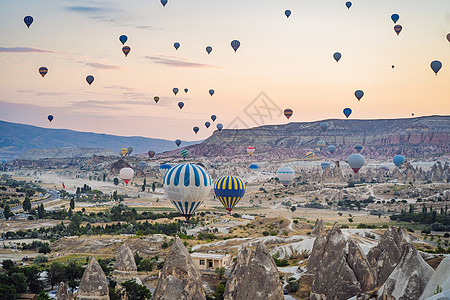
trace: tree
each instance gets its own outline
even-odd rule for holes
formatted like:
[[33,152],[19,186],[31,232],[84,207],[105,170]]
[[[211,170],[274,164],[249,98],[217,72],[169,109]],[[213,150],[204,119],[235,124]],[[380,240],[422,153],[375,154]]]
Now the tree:
[[218,276],[220,281],[225,274],[225,268],[223,267],[219,267],[221,268],[217,268],[216,267],[215,272]]
[[103,175],[103,180],[105,183],[107,175],[105,172]]
[[155,192],[156,187],[156,183],[154,182],[153,181],[152,188],[152,192]]
[[73,214],[72,208],[69,208],[68,215],[68,217],[70,220]]
[[118,199],[118,194],[116,189],[113,193],[113,198],[116,202]]
[[144,179],[143,184],[141,188],[142,192],[145,192],[146,184],[146,179]]
[[48,273],[49,281],[52,288],[52,290],[54,286],[65,280],[65,267],[64,265],[60,263],[54,262],[50,267],[50,269]]
[[51,300],[50,296],[43,290],[38,294],[37,300]]
[[348,218],[348,220],[351,224],[353,221],[353,219],[352,218]]
[[11,271],[14,266],[14,264],[12,260],[11,259],[7,259],[2,262],[3,269],[7,270],[5,271]]
[[2,295],[2,299],[9,300],[13,300],[17,299],[17,292],[14,286],[5,284],[0,282],[0,295]]
[[297,211],[296,210],[296,205],[295,207],[294,205],[290,207],[290,210],[293,212]]
[[7,203],[4,208],[3,215],[4,213],[4,217],[8,220],[12,215],[13,217],[13,214],[10,209],[10,207]]
[[129,280],[122,283],[122,287],[123,286],[125,290],[125,294],[127,295],[128,299],[141,300],[143,300],[150,299],[152,295],[150,291],[146,286],[138,284],[134,279],[133,280]]
[[31,208],[31,201],[29,197],[27,196],[26,196],[23,202],[23,210],[25,211],[29,211]]
[[73,197],[70,202],[70,207],[73,211],[75,208],[75,201]]
[[39,219],[43,219],[45,216],[45,210],[43,204],[41,203],[38,207],[38,217]]
[[41,253],[46,254],[51,252],[51,249],[48,243],[43,243],[41,247],[39,248],[38,252]]

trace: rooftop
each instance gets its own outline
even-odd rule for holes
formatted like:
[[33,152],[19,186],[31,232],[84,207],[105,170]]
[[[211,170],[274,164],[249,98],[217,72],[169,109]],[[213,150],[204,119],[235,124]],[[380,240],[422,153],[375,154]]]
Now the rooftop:
[[193,252],[195,253],[191,253],[191,257],[194,258],[214,259],[221,259],[225,257],[226,257],[226,255],[218,254],[207,253],[197,252]]

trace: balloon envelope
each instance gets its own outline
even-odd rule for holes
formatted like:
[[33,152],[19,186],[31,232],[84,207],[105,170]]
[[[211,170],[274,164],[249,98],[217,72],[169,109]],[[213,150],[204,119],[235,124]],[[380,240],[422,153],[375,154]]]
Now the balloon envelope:
[[174,43],[174,47],[177,51],[180,46],[180,43],[176,42]]
[[127,154],[130,155],[131,155],[131,154],[133,151],[134,150],[133,147],[128,147],[127,150]]
[[86,78],[87,83],[90,85],[93,83],[94,79],[95,78],[91,75],[88,75]]
[[33,17],[31,16],[27,16],[25,17],[24,18],[24,22],[29,29],[30,26],[33,22]]
[[199,130],[199,127],[195,126],[194,128],[193,126],[193,131],[197,134]]
[[247,149],[247,153],[251,156],[255,151],[255,148],[253,146],[249,146]]
[[157,104],[160,99],[158,96],[157,96],[156,97],[155,95],[154,100]]
[[348,9],[352,6],[352,2],[349,1],[345,3],[345,4]]
[[363,146],[360,144],[356,144],[354,147],[354,148],[358,153],[362,150]]
[[364,157],[361,154],[357,153],[353,153],[355,154],[351,154],[347,159],[347,161],[350,166],[355,173],[359,173],[358,172],[361,168],[364,165],[365,161]]
[[402,30],[402,26],[400,25],[395,25],[394,28],[394,30],[397,34],[398,36]]
[[212,97],[215,92],[213,89],[212,89],[211,90],[210,88],[209,93]]
[[399,20],[399,15],[397,14],[392,14],[391,16],[391,20],[395,23],[394,24]]
[[325,141],[321,140],[320,139],[317,143],[317,145],[322,151],[326,146],[326,145]]
[[161,0],[161,4],[162,4],[164,8],[168,2],[168,0]]
[[181,110],[184,106],[184,103],[183,102],[180,102],[179,101],[178,106]]
[[148,156],[151,158],[153,158],[155,155],[156,154],[155,151],[151,150],[148,151]]
[[339,60],[340,60],[342,55],[340,54],[342,53],[337,52],[333,54],[333,56],[337,63]]
[[295,176],[295,172],[294,171],[291,167],[285,166],[283,166],[278,169],[276,173],[277,177],[282,184],[286,187],[292,182]]
[[442,67],[442,63],[439,61],[436,60],[434,61],[430,64],[431,68],[435,73],[437,76],[437,74],[441,68]]
[[352,111],[350,108],[345,108],[343,111],[344,114],[347,118],[351,115]]
[[178,88],[173,88],[173,92],[176,96],[179,90]]
[[291,14],[291,11],[289,10],[285,10],[285,14],[288,19]]
[[214,122],[216,120],[217,116],[215,115],[211,115],[211,120]]
[[225,208],[230,212],[231,212],[233,208],[245,194],[245,184],[242,179],[236,176],[221,176],[216,182],[214,186],[214,192],[216,196]]
[[184,160],[187,156],[189,152],[187,151],[189,150],[183,149],[180,151],[180,153],[183,159],[184,157]]
[[305,155],[305,157],[310,158],[315,157],[315,153],[313,152],[307,152]]
[[119,38],[120,42],[124,45],[128,39],[126,35],[121,35]]
[[207,46],[206,49],[206,51],[209,55],[211,53],[212,49],[212,47],[211,46]]
[[133,178],[134,174],[134,172],[132,168],[126,167],[121,169],[119,175],[122,180],[128,185],[129,181]]
[[54,118],[53,115],[48,115],[48,119],[51,123]]
[[257,164],[252,164],[249,166],[249,169],[255,170],[260,168],[259,167]]
[[448,33],[446,37],[449,42],[450,42],[450,33]]
[[395,155],[393,159],[393,163],[398,167],[400,167],[405,161],[405,157],[401,155]]
[[140,161],[138,164],[139,168],[143,170],[143,168],[144,170],[147,164],[145,161]]
[[159,170],[163,178],[164,178],[164,177],[168,170],[169,170],[173,167],[169,164],[164,164],[160,165],[160,166]]
[[322,162],[321,165],[322,170],[324,170],[329,167],[331,166],[329,162]]
[[180,164],[170,169],[166,174],[163,181],[165,193],[177,210],[188,220],[191,216],[203,202],[210,192],[212,184],[210,175],[200,166],[193,164]]
[[231,46],[235,52],[237,51],[240,46],[240,42],[238,40],[234,40],[231,42]]
[[205,122],[205,127],[208,128],[209,128],[211,124],[209,123],[211,122]]
[[122,156],[125,156],[126,155],[128,151],[127,148],[122,148],[120,152]]
[[40,75],[43,77],[47,74],[48,70],[46,67],[40,67],[39,70]]
[[321,122],[320,124],[320,128],[323,130],[321,131],[325,131],[329,126],[327,122]]
[[336,148],[337,147],[333,145],[329,145],[328,147],[328,151],[332,154],[335,152]]
[[186,87],[184,90],[185,93],[188,93],[188,89]]
[[182,140],[177,139],[176,141],[175,139],[175,144],[178,146],[180,146],[182,142],[180,141]]
[[218,123],[216,127],[217,127],[218,131],[221,131],[223,129],[223,125],[220,123]]
[[364,96],[364,92],[361,90],[356,90],[354,94],[355,94],[355,96],[358,100],[358,101]]
[[293,110],[291,109],[285,109],[284,112],[285,117],[288,119],[293,115]]
[[127,56],[131,50],[132,49],[128,46],[124,46],[122,49],[123,52],[126,57],[127,57]]

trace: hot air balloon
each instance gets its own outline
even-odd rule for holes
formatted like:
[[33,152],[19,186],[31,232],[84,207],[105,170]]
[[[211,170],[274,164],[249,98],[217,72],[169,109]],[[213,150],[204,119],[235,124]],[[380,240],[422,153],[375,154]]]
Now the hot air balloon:
[[138,164],[138,165],[141,170],[145,169],[145,168],[147,164],[145,161],[140,161]]
[[184,91],[186,93],[188,93],[188,88],[185,88]]
[[194,128],[193,126],[193,132],[194,130],[195,134],[197,134],[199,130],[199,127],[195,126]]
[[154,100],[157,104],[160,99],[158,96],[157,96],[156,97],[155,95]]
[[401,155],[395,155],[393,159],[393,163],[398,167],[400,167],[405,161],[405,157]]
[[93,83],[94,79],[95,78],[91,75],[88,75],[86,78],[87,83],[90,85]]
[[207,46],[206,49],[206,51],[209,55],[212,51],[212,47],[211,46]]
[[126,155],[128,151],[127,148],[122,148],[120,152],[121,155],[124,156]]
[[446,37],[449,42],[450,42],[450,33],[448,33]]
[[161,4],[162,4],[164,8],[168,2],[168,0],[161,0]]
[[333,56],[337,63],[339,60],[340,60],[342,55],[340,54],[342,53],[336,52],[333,54]]
[[180,146],[182,142],[180,141],[182,140],[177,139],[176,141],[175,139],[175,144],[178,146]]
[[128,39],[126,35],[122,35],[119,37],[119,41],[124,45]]
[[395,67],[395,65],[392,65],[391,68],[394,69]]
[[180,102],[179,101],[178,106],[180,109],[180,110],[184,107],[184,103],[182,102]]
[[148,156],[151,158],[153,158],[155,155],[156,154],[155,151],[151,150],[148,151]]
[[327,122],[321,122],[320,125],[320,129],[321,127],[322,131],[326,131],[326,130],[329,126]]
[[183,149],[180,151],[180,153],[183,159],[187,159],[186,158],[189,152],[187,151],[189,150]]
[[40,67],[39,70],[40,75],[43,77],[47,74],[48,70],[46,67]]
[[359,173],[358,172],[361,168],[364,165],[365,161],[364,157],[361,154],[357,153],[353,153],[355,154],[352,154],[347,158],[347,162],[355,173]]
[[133,178],[134,174],[134,172],[132,168],[126,167],[121,169],[119,175],[122,180],[128,185],[129,181]]
[[217,118],[216,115],[211,115],[211,120],[214,122],[216,119]]
[[410,114],[413,116],[414,116],[414,113]]
[[51,121],[52,123],[53,118],[54,119],[53,115],[48,115],[48,117],[47,117],[50,123]]
[[326,170],[325,169],[330,167],[332,165],[328,162],[322,162],[321,165],[322,170]]
[[128,46],[124,46],[122,49],[123,52],[126,57],[127,57],[127,56],[131,50],[132,49]]
[[291,109],[285,109],[284,112],[285,117],[288,119],[293,115],[293,110]]
[[236,176],[221,176],[216,182],[214,186],[214,192],[216,196],[229,213],[233,208],[245,194],[245,184],[242,179]]
[[437,74],[441,68],[442,67],[442,63],[440,61],[436,60],[432,62],[430,66],[431,66],[431,68],[435,73],[436,76]]
[[291,11],[289,10],[285,10],[285,14],[288,19],[291,14]]
[[180,43],[176,42],[174,43],[174,47],[177,51],[180,46]]
[[360,100],[364,95],[364,92],[361,90],[356,90],[354,94],[355,96],[358,100],[359,102]]
[[286,187],[290,186],[289,185],[293,180],[295,176],[295,172],[294,171],[291,167],[285,166],[283,166],[278,169],[276,173],[277,177],[282,184]]
[[118,178],[114,178],[113,181],[114,185],[116,185],[116,187],[119,183],[119,179]]
[[351,5],[352,7],[352,2],[348,1],[345,3],[345,4],[348,9],[350,9]]
[[363,147],[361,144],[356,144],[354,147],[354,148],[358,153],[361,152],[361,151]]
[[33,22],[33,17],[31,16],[28,16],[24,17],[24,22],[26,25],[28,29],[30,26]]
[[209,93],[212,97],[213,96],[215,92],[212,88],[211,90],[210,88]]
[[162,164],[159,169],[161,176],[162,174],[163,179],[164,177],[168,170],[169,170],[173,167],[169,164]]
[[322,151],[326,146],[326,145],[325,141],[321,140],[320,139],[317,143],[317,145]]
[[399,15],[397,14],[392,14],[391,16],[391,20],[395,23],[394,24],[399,20]]
[[351,114],[352,112],[353,111],[349,108],[345,108],[343,111],[343,112],[347,119]]
[[218,123],[216,127],[217,127],[218,131],[221,131],[223,129],[223,125],[220,123]]
[[174,95],[178,95],[177,94],[179,90],[178,88],[173,88],[173,91]]
[[336,148],[337,147],[333,145],[329,145],[328,147],[328,151],[332,154],[335,152]]
[[208,128],[209,128],[211,124],[209,123],[211,122],[205,122],[205,127]]
[[240,46],[240,42],[238,40],[234,40],[231,42],[231,46],[235,52],[237,51]]
[[308,152],[304,155],[306,156],[304,157],[311,158],[315,157],[315,153],[313,152]]
[[249,167],[249,169],[255,170],[259,169],[259,166],[256,164],[251,164]]
[[200,166],[193,164],[180,164],[170,169],[164,177],[163,183],[165,192],[170,201],[185,218],[189,220],[191,216],[203,202],[206,198],[210,191],[212,184],[210,175]]
[[127,155],[131,155],[131,154],[133,151],[134,150],[133,147],[131,147],[131,146],[127,148]]
[[6,159],[2,159],[2,164],[6,164],[7,160]]
[[247,153],[251,156],[255,151],[255,148],[253,146],[249,146],[247,149]]
[[397,34],[398,36],[402,30],[402,26],[400,25],[395,25],[394,28],[394,30]]

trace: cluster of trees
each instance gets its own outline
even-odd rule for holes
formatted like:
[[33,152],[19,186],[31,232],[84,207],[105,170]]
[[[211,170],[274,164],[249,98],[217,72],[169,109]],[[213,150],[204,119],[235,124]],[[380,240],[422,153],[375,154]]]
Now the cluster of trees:
[[351,209],[355,207],[359,210],[366,207],[370,204],[375,202],[374,198],[371,196],[367,197],[369,198],[360,201],[358,200],[348,200],[350,199],[344,197],[344,199],[338,201],[337,206],[341,209],[348,210],[346,209]]
[[39,280],[39,271],[36,266],[28,267],[21,267],[15,266],[11,260],[4,260],[2,264],[4,271],[0,273],[0,299],[13,300],[17,299],[17,295],[23,293],[28,293],[26,292],[37,294],[44,290],[44,286],[43,282]]
[[450,231],[450,215],[448,212],[448,206],[442,207],[438,210],[432,208],[432,206],[427,208],[425,204],[422,204],[421,211],[415,213],[415,208],[413,204],[410,204],[409,210],[407,211],[404,209],[399,213],[394,214],[390,216],[391,220],[407,222],[413,222],[421,224],[426,224],[431,225],[429,229],[436,231]]

